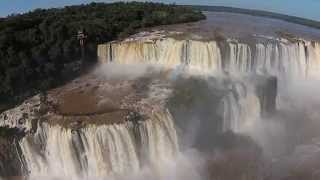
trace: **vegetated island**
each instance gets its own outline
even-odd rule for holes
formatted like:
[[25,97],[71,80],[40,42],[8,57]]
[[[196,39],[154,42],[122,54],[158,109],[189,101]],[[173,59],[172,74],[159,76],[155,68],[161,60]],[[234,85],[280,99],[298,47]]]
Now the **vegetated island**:
[[221,6],[211,6],[191,5],[187,5],[184,7],[189,7],[194,9],[196,10],[203,11],[222,12],[226,12],[244,14],[256,16],[268,17],[269,18],[278,19],[293,23],[311,27],[315,28],[320,29],[320,22],[318,21],[303,18],[294,16],[286,15],[278,13],[271,12],[259,10],[255,10],[238,8]]
[[85,5],[67,6],[63,8],[39,9],[23,14],[13,15],[0,19],[0,112],[7,108],[8,102],[17,102],[42,90],[48,89],[58,85],[65,81],[69,74],[77,71],[81,57],[81,49],[77,35],[79,30],[84,30],[87,36],[85,47],[86,54],[86,59],[93,61],[96,59],[96,52],[97,44],[114,40],[118,38],[124,38],[136,32],[138,29],[161,25],[181,23],[196,21],[206,18],[201,12],[188,7],[175,5],[173,4],[169,5],[160,3],[140,2],[119,2],[117,3],[93,3]]

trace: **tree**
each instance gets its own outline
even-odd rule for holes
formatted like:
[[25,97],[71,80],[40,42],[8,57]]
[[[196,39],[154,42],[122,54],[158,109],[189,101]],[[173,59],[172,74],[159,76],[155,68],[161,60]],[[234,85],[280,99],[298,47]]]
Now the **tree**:
[[100,43],[114,40],[119,37],[124,38],[136,32],[139,28],[165,24],[185,22],[203,19],[205,17],[200,13],[191,9],[180,6],[159,4],[160,3],[124,2],[110,4],[98,3],[92,3],[88,5],[70,6],[64,8],[54,9],[37,9],[31,12],[19,15],[12,15],[0,20],[0,97],[11,96],[18,96],[25,93],[30,94],[37,92],[40,89],[50,88],[57,84],[56,82],[62,82],[66,79],[60,74],[65,70],[66,64],[75,62],[80,60],[81,54],[79,43],[76,36],[78,30],[84,26],[88,35],[86,46],[86,55],[91,59],[96,59],[97,44]]

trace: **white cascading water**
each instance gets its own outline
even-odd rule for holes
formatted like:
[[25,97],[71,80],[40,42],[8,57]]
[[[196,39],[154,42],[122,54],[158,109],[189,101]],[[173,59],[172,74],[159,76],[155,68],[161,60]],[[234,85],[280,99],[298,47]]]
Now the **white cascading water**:
[[[197,69],[206,72],[215,73],[222,70],[231,73],[246,73],[251,72],[261,74],[267,74],[285,78],[294,77],[306,77],[316,75],[320,68],[320,47],[319,43],[311,42],[304,42],[300,41],[294,43],[282,41],[275,41],[263,43],[258,43],[253,46],[248,44],[241,43],[230,41],[225,42],[229,50],[222,51],[214,40],[207,42],[192,40],[177,40],[170,38],[157,40],[149,42],[139,41],[134,41],[99,45],[98,50],[98,57],[103,62],[113,62],[123,64],[143,63],[160,64],[172,68],[179,65],[184,65],[192,69]],[[226,59],[221,59],[224,52]]]
[[[151,118],[137,123],[127,122],[123,124],[101,125],[92,125],[76,130],[72,130],[58,125],[40,124],[35,134],[30,134],[21,140],[20,145],[30,177],[35,178],[52,176],[53,177],[65,177],[72,179],[98,177],[111,177],[121,174],[137,172],[146,165],[155,169],[160,169],[179,154],[179,146],[173,119],[168,111],[153,113]],[[252,45],[230,41],[225,42],[227,50],[222,50],[216,41],[205,42],[193,40],[177,40],[170,38],[145,42],[123,42],[99,45],[98,50],[98,56],[102,62],[113,62],[121,64],[137,64],[142,63],[160,65],[171,68],[181,65],[190,69],[209,74],[228,72],[230,77],[237,76],[247,73],[253,73],[277,76],[280,81],[297,77],[302,78],[317,77],[320,70],[320,44],[311,42],[298,42],[294,43],[277,41],[273,42],[259,43]],[[242,82],[232,83],[220,103],[223,110],[223,131],[242,132],[260,119],[261,110],[261,104],[252,82]]]
[[165,65],[170,67],[182,64],[185,56],[183,52],[185,52],[186,44],[187,41],[177,41],[173,39],[168,39],[164,40],[158,40],[151,42],[130,42],[114,43],[103,45],[99,45],[98,50],[98,55],[102,61],[107,62],[114,61],[121,64],[128,64],[137,63],[135,64],[143,63],[158,64]]
[[228,63],[226,64],[225,71],[235,72],[239,72],[243,73],[246,72],[250,72],[252,65],[251,49],[250,48],[247,44],[239,43],[234,43],[230,42],[229,44],[228,42],[229,50],[228,59]]
[[[222,50],[215,41],[177,40],[168,37],[167,39],[155,40],[151,42],[137,41],[125,42],[100,45],[98,51],[98,57],[107,62],[123,63],[127,64],[142,63],[160,64],[172,68],[181,65],[191,70],[199,71],[205,74],[214,74],[222,72],[227,72],[233,76],[250,73],[272,76],[276,76],[279,81],[279,86],[286,86],[285,84],[291,80],[302,79],[313,77],[317,77],[320,70],[320,44],[315,42],[298,41],[293,43],[286,41],[268,41],[264,43],[258,43],[251,45],[231,40],[226,41],[226,47]],[[235,88],[222,99],[222,105],[225,110],[223,117],[225,118],[223,129],[228,130],[239,131],[245,123],[241,122],[245,119],[249,122],[254,119],[259,119],[261,103],[255,92],[251,91],[247,91],[243,94]],[[106,52],[112,52],[112,55],[105,55]]]
[[195,70],[204,72],[208,73],[216,71],[220,71],[222,66],[221,53],[219,48],[216,42],[211,41],[211,42],[190,41],[188,41],[187,52],[185,53],[188,66],[195,69]]
[[308,56],[308,75],[312,77],[318,78],[320,70],[320,43],[316,43],[312,42],[314,43],[309,43],[307,44]]
[[311,62],[315,60],[307,57],[306,50],[304,44],[302,43],[287,44],[283,43],[275,43],[277,44],[272,43],[267,45],[261,44],[257,44],[256,47],[255,59],[256,59],[255,67],[255,71],[261,73],[267,73],[288,79],[289,77],[292,78],[299,76],[302,77],[308,77],[308,66],[309,66],[308,62],[313,63]]
[[[159,167],[168,160],[172,161],[179,151],[177,137],[171,115],[168,111],[156,113],[151,119],[141,122],[137,125],[130,122],[124,124],[102,125],[93,125],[74,131],[70,129],[55,125],[42,124],[34,135],[27,136],[19,143],[28,169],[30,178],[61,177],[71,179],[102,177],[110,177],[128,173],[136,173],[142,166],[147,165],[154,167]],[[140,139],[136,139],[134,133],[135,125],[139,128]],[[145,162],[141,162],[139,152],[143,152],[142,156],[147,157]],[[140,147],[138,142],[142,142]]]
[[233,132],[240,133],[253,126],[256,121],[260,119],[261,110],[261,106],[260,101],[250,84],[242,83],[234,83],[228,93],[222,98],[221,104],[223,111],[223,131],[233,130]]
[[149,156],[148,160],[153,166],[160,167],[166,164],[174,159],[179,151],[178,141],[175,126],[171,115],[168,111],[165,113],[155,113],[153,119],[148,121],[143,122],[139,129],[141,136],[143,152]]
[[[98,56],[108,62],[113,62],[123,64],[141,63],[160,64],[172,68],[180,65],[207,74],[226,72],[235,76],[246,73],[253,73],[276,76],[280,82],[280,86],[285,86],[288,80],[292,80],[317,76],[320,69],[320,47],[319,43],[298,41],[294,43],[283,41],[273,41],[251,45],[234,41],[226,41],[227,49],[222,50],[214,40],[208,42],[192,40],[176,40],[169,38],[167,39],[155,40],[152,42],[135,41],[131,42],[114,43],[105,45],[100,45],[98,51]],[[242,122],[245,118],[246,122],[254,121],[254,119],[259,119],[261,103],[255,92],[251,90],[244,93],[240,92],[235,88],[223,98],[222,105],[225,110],[223,117],[225,118],[223,129],[226,130],[240,131],[247,123]],[[105,55],[106,52],[113,52],[109,55]]]

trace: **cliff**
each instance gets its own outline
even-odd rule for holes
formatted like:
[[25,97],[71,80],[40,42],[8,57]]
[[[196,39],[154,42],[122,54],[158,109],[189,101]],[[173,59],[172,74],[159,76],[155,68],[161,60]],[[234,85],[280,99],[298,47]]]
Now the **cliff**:
[[[116,179],[126,174],[138,174],[146,170],[155,176],[162,175],[165,169],[183,155],[183,150],[194,149],[205,154],[215,154],[218,149],[246,148],[250,145],[255,153],[273,158],[274,148],[267,147],[269,138],[278,140],[273,133],[278,133],[275,126],[283,123],[285,129],[280,129],[279,144],[289,144],[287,148],[279,153],[286,157],[292,146],[290,133],[305,132],[298,127],[284,121],[295,119],[295,111],[292,116],[285,117],[293,95],[288,92],[291,83],[313,80],[319,76],[320,68],[320,43],[304,37],[277,37],[255,34],[248,37],[217,36],[216,30],[212,36],[204,36],[213,32],[198,33],[187,33],[183,31],[150,31],[140,33],[127,39],[98,45],[99,63],[93,71],[74,80],[65,85],[30,98],[20,105],[0,114],[0,126],[9,129],[17,129],[22,135],[11,139],[0,140],[0,144],[13,144],[1,152],[9,152],[11,159],[0,155],[0,176],[7,176],[6,172],[12,170],[14,175],[22,175],[34,178],[59,175],[64,178],[73,179],[97,177],[111,177]],[[296,117],[305,116],[303,120],[313,119],[305,112]],[[13,162],[8,166],[4,166],[7,161]],[[287,128],[293,128],[292,132],[286,132]],[[207,161],[206,156],[200,160]],[[194,24],[188,24],[194,29]]]
[[157,39],[147,40],[137,38],[122,42],[114,42],[98,45],[98,55],[99,61],[103,63],[112,62],[122,64],[132,64],[137,63],[154,64],[172,68],[181,66],[202,72],[215,73],[220,73],[225,72],[233,74],[242,73],[247,73],[266,74],[291,78],[295,76],[302,77],[313,76],[317,76],[320,69],[320,44],[316,42],[301,40],[294,42],[284,39],[272,39],[260,38],[259,40],[253,39],[247,43],[241,42],[241,40],[228,39],[224,41],[210,41],[196,40],[187,36],[182,40],[173,38],[169,34],[167,38],[162,37]]

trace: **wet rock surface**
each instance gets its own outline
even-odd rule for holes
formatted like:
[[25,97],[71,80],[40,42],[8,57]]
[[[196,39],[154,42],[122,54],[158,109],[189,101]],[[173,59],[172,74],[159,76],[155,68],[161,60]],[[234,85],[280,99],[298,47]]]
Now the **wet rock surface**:
[[13,137],[7,138],[9,137],[0,137],[0,173],[1,177],[5,177],[20,176],[24,174],[24,166],[23,168],[24,163],[21,160],[21,153],[19,148],[18,150],[17,142],[18,144],[18,139]]

